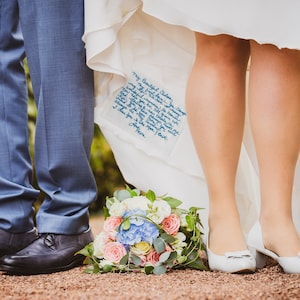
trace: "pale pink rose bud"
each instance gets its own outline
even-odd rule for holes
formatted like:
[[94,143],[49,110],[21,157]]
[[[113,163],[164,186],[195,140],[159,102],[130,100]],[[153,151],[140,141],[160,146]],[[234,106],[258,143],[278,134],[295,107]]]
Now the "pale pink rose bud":
[[146,256],[142,255],[141,255],[139,257],[141,260],[140,266],[143,267],[145,266],[146,260],[147,262]]
[[120,243],[116,242],[110,242],[106,244],[103,249],[103,258],[113,263],[117,263],[116,264],[120,262],[121,258],[127,254],[125,247]]
[[180,227],[180,218],[178,215],[174,214],[170,214],[168,217],[164,218],[164,219],[162,222],[162,227],[167,233],[171,235],[175,235],[177,234]]
[[120,217],[116,217],[112,216],[108,218],[107,218],[104,223],[103,228],[104,232],[106,232],[109,238],[113,240],[115,240],[116,232],[117,227],[121,224],[122,220],[122,218]]

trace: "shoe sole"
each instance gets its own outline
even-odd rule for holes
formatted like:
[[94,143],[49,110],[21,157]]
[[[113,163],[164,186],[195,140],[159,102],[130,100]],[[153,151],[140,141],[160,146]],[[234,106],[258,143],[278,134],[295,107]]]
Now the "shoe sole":
[[232,273],[233,274],[248,274],[255,273],[255,270],[251,269],[243,269],[245,270],[240,270],[236,272]]
[[64,271],[66,271],[75,267],[83,265],[83,263],[84,257],[76,257],[72,262],[67,265],[57,267],[53,268],[43,269],[25,269],[21,267],[17,267],[8,265],[1,265],[0,267],[0,271],[7,273],[9,275],[30,275],[47,274],[59,272]]

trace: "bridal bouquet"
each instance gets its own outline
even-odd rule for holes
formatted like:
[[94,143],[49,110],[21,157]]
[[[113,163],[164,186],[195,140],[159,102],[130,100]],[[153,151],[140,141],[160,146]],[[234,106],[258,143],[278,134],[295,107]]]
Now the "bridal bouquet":
[[171,269],[188,268],[207,270],[205,246],[202,241],[201,224],[197,207],[192,207],[188,210],[179,208],[182,202],[172,197],[157,197],[154,192],[150,190],[142,195],[139,190],[127,188],[123,190],[116,191],[112,197],[106,199],[106,205],[104,209],[105,219],[102,232],[96,236],[95,240],[77,253],[86,256],[84,263],[90,266],[84,272],[91,273],[122,272],[143,272],[147,274],[162,274]]

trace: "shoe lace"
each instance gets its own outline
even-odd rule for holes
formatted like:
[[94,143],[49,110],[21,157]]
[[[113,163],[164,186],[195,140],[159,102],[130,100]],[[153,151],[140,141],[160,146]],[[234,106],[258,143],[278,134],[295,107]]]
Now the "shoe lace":
[[42,238],[45,246],[53,250],[55,249],[55,235],[50,233],[41,233],[43,234],[39,234],[39,238]]

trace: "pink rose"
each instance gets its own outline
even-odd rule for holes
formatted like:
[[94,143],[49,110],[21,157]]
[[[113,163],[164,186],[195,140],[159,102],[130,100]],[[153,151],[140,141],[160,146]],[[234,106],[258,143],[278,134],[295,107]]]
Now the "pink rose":
[[154,249],[149,252],[146,256],[146,258],[147,262],[152,263],[150,264],[155,265],[159,260],[161,254],[167,252],[171,252],[173,251],[171,247],[168,245],[166,245],[165,251],[161,253],[157,253]]
[[103,258],[113,263],[119,263],[122,257],[126,255],[127,253],[125,248],[121,243],[115,242],[110,242],[103,246]]
[[163,229],[169,234],[171,235],[175,235],[177,234],[180,227],[180,218],[178,215],[174,214],[170,214],[169,216],[163,219],[162,224]]
[[153,265],[159,261],[160,254],[158,253],[153,249],[152,251],[148,253],[146,257],[147,261],[148,262],[152,264]]
[[104,223],[103,228],[104,232],[106,232],[109,238],[113,240],[115,240],[116,232],[116,228],[121,224],[122,220],[122,218],[120,217],[110,216],[112,217],[107,218]]

